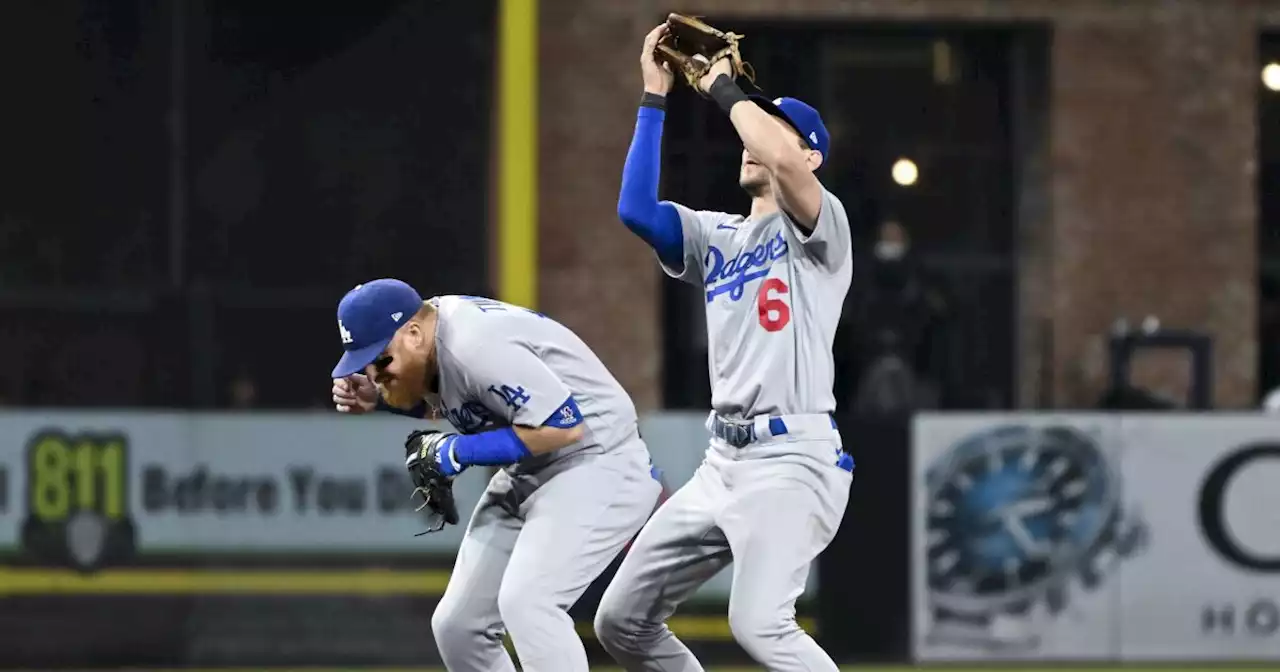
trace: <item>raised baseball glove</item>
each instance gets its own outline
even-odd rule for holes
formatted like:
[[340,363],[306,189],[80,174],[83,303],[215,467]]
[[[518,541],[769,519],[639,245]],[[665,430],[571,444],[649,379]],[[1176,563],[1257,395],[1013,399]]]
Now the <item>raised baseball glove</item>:
[[693,89],[705,95],[698,86],[700,80],[715,62],[725,58],[730,59],[734,78],[744,76],[754,85],[755,75],[751,65],[743,60],[739,51],[739,43],[743,35],[719,30],[693,17],[672,13],[667,18],[668,31],[658,43],[655,54],[659,61],[667,63],[672,72],[679,72]]
[[429,508],[433,520],[430,528],[416,535],[420,536],[441,530],[446,524],[455,526],[460,520],[452,488],[452,478],[443,472],[440,465],[440,451],[445,439],[452,435],[433,430],[416,430],[409,435],[405,442],[406,454],[406,464],[414,489],[410,496],[422,495],[424,502],[417,510]]

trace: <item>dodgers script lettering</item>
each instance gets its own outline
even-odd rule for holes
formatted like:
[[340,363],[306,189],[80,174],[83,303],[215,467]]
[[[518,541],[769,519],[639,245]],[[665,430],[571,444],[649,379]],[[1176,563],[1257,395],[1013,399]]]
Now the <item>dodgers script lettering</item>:
[[461,433],[474,433],[492,425],[493,415],[483,404],[475,401],[466,401],[458,409],[451,408],[446,411],[447,420]]
[[728,293],[731,300],[738,301],[743,297],[745,284],[768,275],[774,261],[786,256],[788,252],[788,244],[780,231],[775,237],[726,261],[724,254],[720,249],[714,246],[709,247],[705,261],[707,269],[705,281],[707,302],[711,303],[717,295]]

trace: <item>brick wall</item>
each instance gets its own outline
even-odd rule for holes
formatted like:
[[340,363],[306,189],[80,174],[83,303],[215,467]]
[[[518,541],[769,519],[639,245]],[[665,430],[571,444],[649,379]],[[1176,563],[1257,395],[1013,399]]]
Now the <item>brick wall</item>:
[[597,352],[644,409],[660,405],[661,367],[661,334],[659,320],[659,272],[649,249],[622,226],[615,212],[622,167],[630,140],[641,89],[638,62],[639,48],[645,32],[645,21],[616,12],[601,0],[551,0],[542,2],[540,138],[541,170],[541,248],[540,305],[582,336]]
[[[1251,404],[1256,378],[1256,293],[1255,98],[1258,82],[1256,51],[1258,25],[1280,21],[1276,3],[1211,0],[1116,2],[1092,0],[691,0],[679,6],[631,0],[544,0],[542,9],[542,287],[541,304],[587,338],[645,409],[659,405],[661,368],[658,273],[649,250],[620,225],[613,210],[639,93],[638,50],[643,34],[669,10],[720,16],[898,20],[1027,21],[1051,26],[1049,139],[1038,164],[1046,180],[1047,207],[1027,210],[1020,225],[1019,359],[1022,400],[1029,404],[1046,380],[1054,407],[1086,405],[1096,397],[1105,376],[1105,333],[1113,319],[1158,315],[1164,325],[1208,330],[1216,339],[1215,397],[1221,407]],[[1139,364],[1139,379],[1160,389],[1183,389],[1185,370],[1158,359]]]

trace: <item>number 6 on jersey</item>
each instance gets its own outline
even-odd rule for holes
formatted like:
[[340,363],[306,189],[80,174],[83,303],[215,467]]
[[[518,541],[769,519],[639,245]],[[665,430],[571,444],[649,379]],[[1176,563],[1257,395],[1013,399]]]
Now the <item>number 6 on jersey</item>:
[[757,306],[760,324],[766,331],[775,332],[782,330],[790,321],[790,308],[782,298],[770,298],[771,293],[782,295],[788,294],[789,289],[784,281],[779,278],[767,278],[762,283],[757,296]]

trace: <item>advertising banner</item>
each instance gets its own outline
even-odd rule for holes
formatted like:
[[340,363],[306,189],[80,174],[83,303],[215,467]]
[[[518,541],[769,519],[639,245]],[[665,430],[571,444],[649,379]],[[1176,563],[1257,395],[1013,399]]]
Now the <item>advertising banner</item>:
[[1032,417],[1013,415],[923,417],[913,427],[914,475],[913,585],[916,650],[920,659],[1105,659],[1111,655],[1117,616],[1108,591],[1096,589],[1107,580],[1102,567],[1122,511],[1115,424],[1101,417]]
[[919,660],[1280,660],[1280,521],[1280,477],[1280,421],[1259,416],[1093,415],[922,415],[913,426],[913,540],[914,650]]
[[[190,665],[402,664],[438,660],[429,632],[432,607],[448,582],[448,568],[463,532],[461,525],[415,538],[426,526],[423,513],[415,513],[401,445],[415,422],[397,417],[356,418],[323,413],[269,414],[98,413],[29,411],[0,413],[0,624],[3,641],[24,643],[2,649],[0,667]],[[485,473],[465,473],[454,485],[461,507],[469,512],[485,487]]]
[[[403,465],[403,439],[418,423],[398,417],[354,418],[329,414],[174,415],[115,413],[49,413],[0,414],[0,539],[0,547],[24,551],[49,562],[85,566],[122,561],[138,555],[206,552],[438,552],[455,550],[464,528],[457,526],[416,538],[426,525]],[[464,473],[454,485],[461,509],[470,512],[487,482],[482,469]]]
[[[412,429],[432,424],[385,414],[361,418],[322,412],[276,413],[183,413],[43,411],[0,412],[0,639],[25,643],[0,652],[0,668],[175,665],[264,667],[286,665],[431,665],[439,662],[429,620],[445,589],[466,522],[488,483],[489,469],[470,469],[454,482],[463,524],[418,537],[427,527],[404,470],[403,441]],[[641,428],[669,488],[681,486],[700,464],[708,439],[704,414],[661,414],[645,418]],[[723,610],[732,575],[726,570],[704,586],[671,625],[701,651],[715,657],[734,650]],[[591,613],[580,624],[589,636]]]
[[1251,416],[1161,418],[1152,416],[1126,418],[1121,422],[1126,484],[1132,500],[1141,504],[1149,529],[1149,551],[1119,565],[1117,602],[1123,627],[1119,655],[1126,660],[1206,659],[1211,660],[1280,660],[1280,484],[1280,424],[1275,419]]
[[[487,469],[467,470],[454,484],[463,524],[418,537],[427,524],[404,471],[401,444],[411,430],[425,425],[448,429],[444,423],[426,423],[388,414],[354,418],[330,413],[179,413],[34,411],[0,413],[0,553],[24,553],[41,563],[86,568],[164,557],[206,557],[210,554],[433,554],[451,559],[465,531],[465,521],[488,483]],[[668,488],[677,488],[690,478],[702,460],[708,439],[704,413],[662,413],[644,417],[640,426]],[[727,597],[732,573],[726,568],[698,591],[696,598],[720,601]],[[812,575],[805,596],[814,595],[817,575]]]

